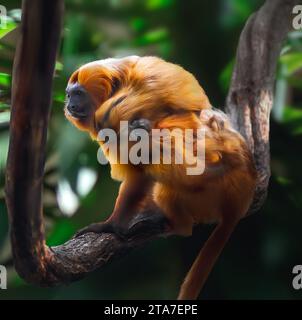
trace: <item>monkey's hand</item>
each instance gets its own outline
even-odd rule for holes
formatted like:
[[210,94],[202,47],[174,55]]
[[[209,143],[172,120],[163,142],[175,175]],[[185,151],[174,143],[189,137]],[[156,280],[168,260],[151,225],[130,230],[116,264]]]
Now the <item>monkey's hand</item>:
[[143,129],[149,132],[150,132],[152,127],[151,128],[151,123],[148,119],[142,118],[138,119],[136,119],[130,122],[129,126],[129,130],[131,131],[135,129]]
[[230,123],[228,118],[227,115],[220,110],[212,108],[213,109],[208,109],[202,110],[200,114],[200,118],[203,123],[209,127],[214,131],[219,131],[227,129],[231,128],[230,127]]

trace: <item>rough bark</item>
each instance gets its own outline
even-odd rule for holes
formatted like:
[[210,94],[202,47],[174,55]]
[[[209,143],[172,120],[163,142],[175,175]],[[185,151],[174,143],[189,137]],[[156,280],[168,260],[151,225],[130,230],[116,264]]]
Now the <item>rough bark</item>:
[[253,203],[249,211],[251,213],[259,210],[265,200],[270,176],[269,123],[270,125],[270,113],[272,108],[276,66],[283,41],[291,27],[293,6],[301,2],[297,0],[267,0],[261,8],[249,18],[241,34],[237,51],[235,66],[227,99],[226,113],[229,115],[235,128],[244,136],[249,146],[253,153],[256,167],[258,174],[258,182]]
[[[41,285],[55,285],[75,280],[126,253],[131,249],[163,234],[157,225],[150,226],[148,233],[145,232],[124,242],[112,234],[103,234],[99,235],[90,233],[69,241],[59,246],[50,248],[45,245],[42,208],[42,186],[46,140],[51,97],[52,79],[59,40],[63,8],[63,0],[42,1],[38,0],[25,0],[23,4],[23,12],[21,36],[14,63],[12,98],[12,109],[10,129],[10,142],[6,178],[6,196],[11,228],[11,239],[16,270],[26,281]],[[236,64],[228,97],[226,110],[236,127],[247,140],[253,152],[259,176],[258,190],[255,203],[257,208],[263,201],[267,187],[270,173],[269,164],[269,118],[273,97],[273,89],[276,65],[282,42],[290,27],[292,7],[299,1],[293,0],[268,0],[259,11],[249,19],[241,35],[237,53]]]
[[6,173],[6,199],[10,221],[12,246],[16,270],[22,277],[31,282],[39,283],[48,275],[47,264],[48,251],[44,244],[44,236],[42,210],[42,186],[46,140],[52,88],[52,82],[61,29],[63,10],[63,0],[48,1],[30,0],[24,0],[22,10],[21,34],[14,59],[12,94],[12,106],[10,128],[10,142]]

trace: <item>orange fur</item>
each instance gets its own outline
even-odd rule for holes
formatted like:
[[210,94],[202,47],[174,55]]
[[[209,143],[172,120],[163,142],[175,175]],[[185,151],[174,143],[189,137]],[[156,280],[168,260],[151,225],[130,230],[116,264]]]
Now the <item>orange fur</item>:
[[[148,196],[152,195],[153,200],[162,210],[171,223],[174,233],[182,235],[190,235],[194,224],[205,223],[219,223],[218,230],[205,246],[197,266],[192,269],[187,277],[180,294],[181,299],[196,298],[200,289],[236,223],[245,215],[252,200],[255,186],[256,175],[251,155],[241,135],[233,130],[226,116],[221,112],[213,110],[205,93],[194,77],[181,67],[164,61],[155,57],[138,57],[134,56],[121,59],[110,59],[94,62],[83,66],[71,76],[69,83],[80,83],[90,94],[94,103],[93,119],[83,122],[67,116],[78,128],[89,132],[93,139],[97,139],[98,124],[118,131],[120,121],[144,118],[151,122],[152,128],[165,129],[190,129],[205,128],[206,135],[205,144],[205,171],[202,175],[190,176],[186,174],[186,165],[172,164],[124,165],[116,164],[111,166],[113,178],[123,181],[133,181],[138,174],[151,178],[154,182]],[[114,102],[123,97],[117,106],[105,117]],[[182,148],[175,141],[172,148]],[[203,273],[198,271],[205,264]],[[214,253],[208,250],[210,245]],[[118,88],[113,87],[118,82]]]

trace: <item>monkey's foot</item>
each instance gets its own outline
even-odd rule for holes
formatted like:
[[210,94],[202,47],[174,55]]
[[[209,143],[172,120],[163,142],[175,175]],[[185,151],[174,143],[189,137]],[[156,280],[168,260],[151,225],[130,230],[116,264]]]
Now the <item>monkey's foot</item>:
[[78,231],[73,237],[76,238],[87,233],[112,233],[116,235],[123,240],[125,240],[128,238],[139,237],[141,236],[145,238],[148,234],[152,235],[157,234],[162,235],[170,233],[171,227],[167,218],[161,213],[153,209],[149,209],[141,212],[134,216],[127,225],[128,226],[120,225],[117,223],[108,222],[104,222],[94,223]]

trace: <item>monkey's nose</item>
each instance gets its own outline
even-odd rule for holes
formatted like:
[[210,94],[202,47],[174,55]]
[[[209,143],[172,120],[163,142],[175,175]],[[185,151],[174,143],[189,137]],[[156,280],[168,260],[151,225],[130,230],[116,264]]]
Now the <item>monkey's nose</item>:
[[73,104],[68,104],[67,107],[68,111],[72,114],[77,114],[75,113],[79,112],[79,109],[77,105]]
[[72,116],[78,118],[82,118],[87,116],[87,115],[84,108],[79,105],[73,104],[69,104],[68,106],[67,104],[67,109]]
[[77,110],[77,106],[75,105],[69,105],[68,108],[70,111],[76,111]]

